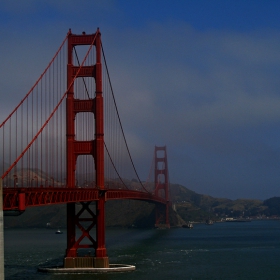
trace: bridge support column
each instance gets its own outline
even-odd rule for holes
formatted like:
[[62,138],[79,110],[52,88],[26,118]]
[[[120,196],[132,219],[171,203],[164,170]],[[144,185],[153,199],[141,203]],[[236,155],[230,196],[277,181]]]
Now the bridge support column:
[[96,235],[97,243],[95,256],[94,264],[95,262],[95,267],[99,268],[103,267],[105,268],[109,267],[109,261],[106,250],[105,243],[105,196],[104,195],[99,198],[96,204],[97,220],[97,227],[96,231],[97,237]]
[[156,217],[155,227],[158,228],[170,228],[169,218],[169,206],[168,204],[164,205],[157,204],[155,209]]
[[72,258],[77,257],[77,248],[75,248],[76,236],[76,232],[75,213],[75,203],[67,203],[66,209],[67,213],[67,245],[66,256]]
[[2,180],[0,177],[0,279],[5,279],[4,274],[4,228],[3,223],[4,225],[3,214],[3,193],[2,184]]
[[[105,193],[100,191],[100,199],[95,202],[95,214],[94,212],[92,202],[81,202],[81,207],[76,207],[75,203],[69,203],[67,206],[67,245],[66,256],[64,260],[64,267],[67,268],[109,268],[109,259],[107,255],[105,244]],[[95,256],[91,256],[91,254],[80,256],[78,254],[78,249],[90,249],[95,250]],[[92,236],[93,231],[95,226],[96,238]],[[79,229],[80,236],[77,236],[76,229]]]
[[169,217],[169,181],[168,174],[167,155],[167,151],[166,146],[160,147],[155,146],[154,158],[155,160],[155,195],[164,197],[167,202],[165,206],[159,205],[161,204],[156,205],[156,221],[155,225],[156,227],[165,228],[170,228]]

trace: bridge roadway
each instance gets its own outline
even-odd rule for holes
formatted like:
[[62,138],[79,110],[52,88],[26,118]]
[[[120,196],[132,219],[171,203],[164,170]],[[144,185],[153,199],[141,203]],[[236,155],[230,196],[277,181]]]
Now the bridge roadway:
[[24,211],[28,207],[49,205],[69,203],[74,202],[97,201],[101,196],[105,196],[105,201],[110,200],[128,199],[141,200],[157,204],[162,204],[166,205],[168,202],[163,198],[154,195],[154,194],[132,190],[114,189],[102,189],[102,190],[94,188],[69,188],[65,187],[61,188],[54,187],[42,188],[34,188],[29,187],[25,188],[13,188],[5,187],[3,190],[3,211]]

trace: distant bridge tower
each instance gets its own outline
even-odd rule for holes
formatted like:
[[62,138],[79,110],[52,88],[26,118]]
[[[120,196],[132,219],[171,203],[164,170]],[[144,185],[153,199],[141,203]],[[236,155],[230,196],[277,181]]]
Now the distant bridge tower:
[[[96,180],[96,186],[99,190],[99,198],[96,202],[96,212],[92,211],[90,207],[90,202],[81,202],[82,208],[76,211],[75,207],[75,203],[67,203],[67,245],[66,256],[64,260],[64,266],[68,268],[75,267],[86,267],[90,266],[99,267],[109,267],[109,263],[105,246],[105,202],[104,179],[104,138],[102,81],[101,48],[101,34],[98,29],[95,34],[88,35],[84,33],[81,35],[74,35],[69,30],[68,40],[67,88],[66,113],[66,122],[67,128],[66,132],[67,146],[67,172],[66,183],[69,190],[76,187],[76,180],[75,176],[76,164],[78,156],[91,155],[94,159],[95,168]],[[90,141],[76,141],[75,122],[76,115],[81,113],[91,113],[95,120],[95,139]],[[95,79],[96,90],[94,99],[81,100],[75,98],[73,78],[77,75],[79,77],[90,77]],[[73,65],[73,48],[78,45],[94,45],[96,52],[96,65],[82,66]],[[95,257],[78,257],[77,250],[86,248],[90,249],[95,249]],[[96,235],[95,239],[90,234],[90,230],[96,225]],[[80,228],[81,236],[76,239],[76,228]],[[87,225],[83,226],[86,221]]]
[[169,217],[169,185],[168,170],[167,155],[167,151],[166,146],[160,147],[155,146],[154,156],[155,162],[155,173],[154,171],[155,178],[154,183],[155,181],[155,195],[163,197],[167,201],[166,205],[158,204],[156,204],[156,221],[155,226],[157,227],[161,227],[170,228]]

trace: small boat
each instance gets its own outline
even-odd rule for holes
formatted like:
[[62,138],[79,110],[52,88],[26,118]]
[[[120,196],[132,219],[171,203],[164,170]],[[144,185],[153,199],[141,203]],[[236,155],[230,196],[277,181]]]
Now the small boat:
[[56,234],[62,234],[64,232],[60,231],[60,230],[59,228],[55,233]]
[[185,228],[193,229],[193,223],[190,222],[186,224],[181,227]]
[[212,221],[214,220],[208,219],[206,221],[207,226],[208,225],[213,225],[214,222]]

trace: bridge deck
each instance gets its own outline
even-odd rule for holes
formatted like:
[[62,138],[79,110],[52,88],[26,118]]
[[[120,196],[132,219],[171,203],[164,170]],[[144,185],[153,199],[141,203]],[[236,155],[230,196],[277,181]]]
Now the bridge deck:
[[3,188],[3,211],[11,210],[15,210],[24,211],[28,207],[40,206],[56,204],[61,204],[74,202],[89,201],[97,201],[101,196],[105,196],[105,200],[131,199],[136,200],[141,200],[153,203],[167,204],[167,201],[163,198],[154,195],[150,193],[130,190],[113,189],[109,189],[99,190],[95,188],[60,188],[51,187],[47,188]]

